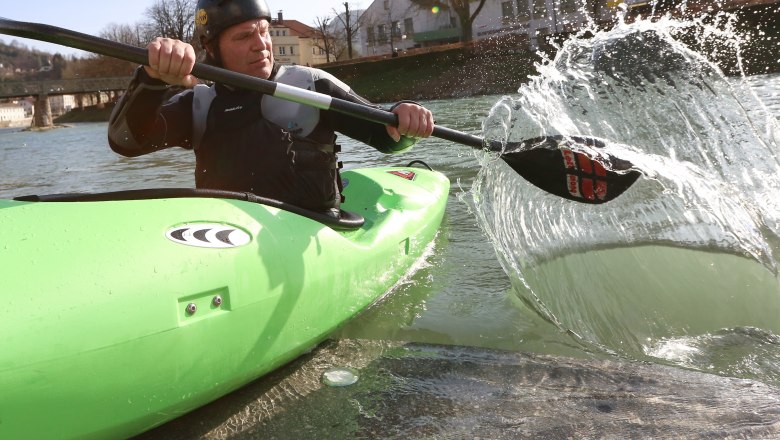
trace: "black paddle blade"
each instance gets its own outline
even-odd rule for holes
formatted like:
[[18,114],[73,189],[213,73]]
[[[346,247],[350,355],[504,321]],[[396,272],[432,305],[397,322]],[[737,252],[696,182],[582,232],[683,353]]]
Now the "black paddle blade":
[[609,202],[622,194],[641,176],[640,172],[631,168],[632,163],[610,156],[593,158],[582,152],[588,148],[604,148],[604,142],[598,139],[573,136],[550,136],[525,140],[515,145],[510,145],[500,156],[508,165],[532,184],[545,191],[564,198],[583,203],[598,204]]

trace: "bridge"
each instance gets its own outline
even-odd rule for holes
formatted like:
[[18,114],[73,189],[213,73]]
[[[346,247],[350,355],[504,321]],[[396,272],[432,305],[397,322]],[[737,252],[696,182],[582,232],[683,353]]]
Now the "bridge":
[[115,77],[111,78],[96,78],[30,81],[6,81],[0,82],[0,99],[7,98],[47,95],[60,95],[69,94],[92,93],[108,91],[118,91],[126,89],[130,81],[131,77]]
[[110,78],[94,78],[26,81],[0,81],[0,99],[30,97],[35,97],[33,126],[38,127],[52,126],[51,108],[48,99],[51,95],[66,95],[83,94],[125,90],[132,77],[112,77]]

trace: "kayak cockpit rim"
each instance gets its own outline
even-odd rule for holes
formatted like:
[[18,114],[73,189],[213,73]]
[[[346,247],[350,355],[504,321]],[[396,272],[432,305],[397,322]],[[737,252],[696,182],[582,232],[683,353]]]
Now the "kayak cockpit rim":
[[238,200],[261,204],[280,209],[300,215],[339,230],[352,230],[360,228],[366,220],[358,214],[346,211],[340,210],[338,218],[328,213],[310,210],[273,199],[263,197],[247,192],[239,192],[213,189],[191,188],[157,188],[94,193],[73,193],[42,195],[32,195],[16,197],[12,200],[27,202],[93,202],[141,200],[175,198],[210,198]]

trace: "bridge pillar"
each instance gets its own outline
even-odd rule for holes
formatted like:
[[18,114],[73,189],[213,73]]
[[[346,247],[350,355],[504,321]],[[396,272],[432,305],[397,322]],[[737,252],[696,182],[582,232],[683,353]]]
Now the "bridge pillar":
[[34,108],[33,127],[39,128],[44,127],[51,127],[53,123],[51,112],[51,107],[47,93],[40,93],[34,103]]

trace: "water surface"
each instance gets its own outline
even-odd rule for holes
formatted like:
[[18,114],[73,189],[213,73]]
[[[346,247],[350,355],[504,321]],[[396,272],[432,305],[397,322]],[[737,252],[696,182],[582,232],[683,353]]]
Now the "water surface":
[[[754,379],[771,386],[780,384],[780,291],[777,286],[778,218],[777,120],[780,115],[780,74],[726,79],[701,54],[674,41],[675,24],[661,23],[622,28],[589,41],[571,42],[561,57],[516,94],[425,102],[441,125],[476,133],[486,132],[490,137],[512,141],[544,134],[587,134],[611,140],[610,151],[630,159],[645,176],[621,198],[597,208],[562,200],[537,190],[493,157],[437,138],[422,141],[409,153],[389,157],[343,137],[345,168],[395,164],[421,159],[453,180],[453,188],[435,249],[422,267],[384,300],[338,331],[333,338],[442,344],[577,358],[586,363],[641,360],[672,366],[666,377],[688,371],[714,373],[737,380]],[[36,133],[0,128],[0,196],[194,186],[192,153],[176,148],[137,158],[122,158],[108,149],[104,122]],[[353,363],[374,349],[360,346],[339,356],[303,360],[296,368],[306,368],[306,362]],[[692,405],[709,395],[664,388],[660,396]],[[448,352],[444,357],[449,363],[470,355],[485,365],[497,355],[476,350],[470,354]],[[420,387],[459,383],[464,375],[423,380]],[[260,411],[289,428],[298,418]],[[619,53],[641,53],[643,62],[614,58]],[[541,368],[553,370],[567,361],[551,357]],[[486,388],[459,388],[458,392],[477,398]],[[410,390],[385,401],[390,406],[405,402]],[[501,372],[514,362],[502,357],[495,368]],[[395,345],[380,341],[380,357]],[[436,393],[425,387],[424,399],[435,401]],[[565,386],[550,398],[566,398]],[[304,406],[291,411],[299,415],[313,408]],[[738,401],[749,395],[730,390]],[[764,410],[775,403],[761,399]],[[298,369],[283,372],[292,378]],[[353,397],[357,403],[372,397]]]

